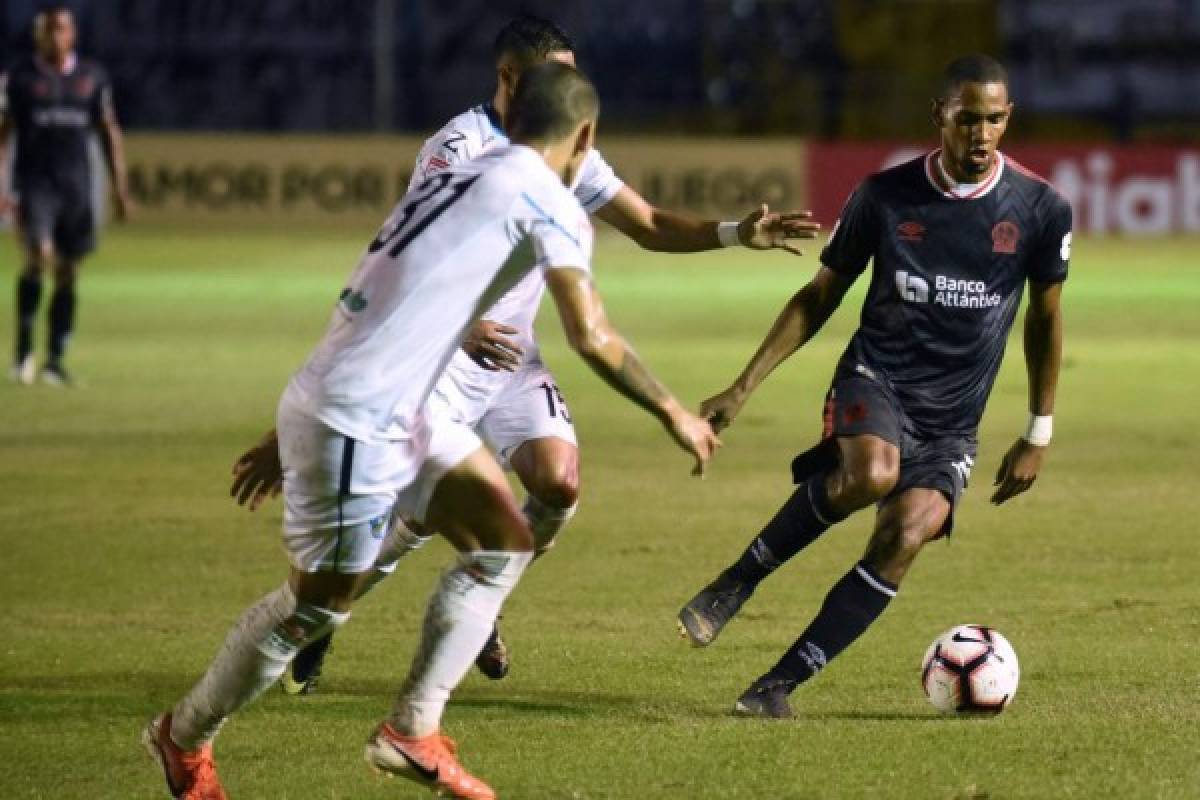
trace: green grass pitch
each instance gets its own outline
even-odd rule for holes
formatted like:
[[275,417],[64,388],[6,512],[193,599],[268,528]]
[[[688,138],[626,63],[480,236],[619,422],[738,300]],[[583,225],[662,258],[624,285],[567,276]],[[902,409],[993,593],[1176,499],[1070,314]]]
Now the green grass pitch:
[[[498,684],[472,673],[453,699],[446,721],[468,765],[507,798],[1200,798],[1200,559],[1195,522],[1200,444],[1200,277],[1192,241],[1079,241],[1066,294],[1066,354],[1052,455],[1034,491],[997,510],[985,501],[999,457],[1025,425],[1025,380],[1018,338],[1014,339],[982,429],[979,463],[952,542],[928,547],[888,612],[864,639],[794,697],[800,719],[790,723],[741,722],[726,715],[734,698],[802,630],[830,585],[859,557],[871,521],[866,512],[851,519],[772,577],[713,648],[692,651],[675,634],[676,609],[745,544],[788,493],[788,459],[818,433],[820,404],[835,360],[856,321],[861,285],[818,338],[774,375],[747,407],[705,482],[688,478],[689,465],[650,419],[606,389],[564,347],[552,313],[540,320],[545,349],[577,421],[584,457],[584,500],[558,548],[531,570],[505,610],[504,629],[514,652],[514,673]],[[0,798],[152,798],[165,796],[160,776],[137,743],[142,722],[178,699],[208,662],[235,616],[284,577],[277,502],[254,516],[235,508],[226,495],[231,461],[271,423],[279,391],[321,332],[339,288],[371,231],[208,234],[134,228],[110,233],[84,275],[79,333],[70,362],[87,386],[75,391],[0,386]],[[217,742],[218,764],[234,799],[424,797],[407,783],[376,779],[362,764],[361,746],[408,666],[425,601],[450,549],[435,541],[364,602],[338,640],[320,694],[295,701],[274,690],[233,719]],[[601,238],[595,265],[611,316],[669,385],[692,405],[726,385],[750,354],[788,295],[811,275],[816,259],[727,251],[690,257],[650,255],[614,238]],[[1021,658],[1024,679],[1013,706],[996,720],[943,718],[927,705],[918,686],[919,658],[936,633],[963,621],[992,624],[1009,636]],[[0,252],[0,285],[10,288],[17,258],[7,237]],[[10,342],[11,302],[0,309],[4,346]]]

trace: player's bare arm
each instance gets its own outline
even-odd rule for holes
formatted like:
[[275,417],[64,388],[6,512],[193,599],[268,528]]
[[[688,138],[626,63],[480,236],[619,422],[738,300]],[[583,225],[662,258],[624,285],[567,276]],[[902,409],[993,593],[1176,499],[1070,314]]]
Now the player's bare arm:
[[[1053,413],[1061,361],[1063,323],[1061,309],[1061,283],[1045,284],[1030,282],[1030,299],[1025,318],[1024,333],[1024,348],[1029,384],[1029,405],[1031,414],[1037,417],[1050,417]],[[1033,443],[1024,436],[1017,439],[1003,458],[995,479],[996,488],[990,502],[1000,504],[1029,489],[1040,472],[1047,447]]]
[[[11,120],[7,113],[0,113],[0,164],[7,164],[8,146],[12,129]],[[9,190],[7,174],[0,174],[0,218],[6,217],[11,211],[14,206]],[[7,170],[0,170],[0,173],[7,173]]]
[[[624,185],[611,201],[596,211],[596,216],[612,225],[647,250],[680,253],[706,251],[724,246],[718,231],[720,223],[655,207],[630,187]],[[765,204],[747,215],[737,226],[737,239],[743,246],[758,250],[781,249],[800,256],[803,252],[796,245],[796,241],[816,238],[821,226],[812,220],[809,211],[774,213]]]
[[826,267],[822,266],[812,280],[789,300],[749,363],[730,387],[705,401],[701,406],[701,414],[718,432],[731,424],[748,398],[774,369],[794,353],[817,333],[837,308],[852,282]]
[[234,477],[230,492],[239,505],[247,506],[249,511],[255,511],[266,499],[278,496],[282,489],[282,470],[276,430],[271,428],[257,443],[242,454],[235,463],[232,470]]
[[131,208],[128,189],[127,171],[122,131],[113,110],[110,106],[104,113],[97,127],[113,190],[115,212],[117,220],[124,221],[128,218]]
[[599,376],[617,391],[660,420],[680,447],[694,456],[697,462],[692,474],[701,475],[720,443],[708,422],[687,411],[661,382],[654,377],[621,335],[609,323],[600,297],[585,270],[555,269],[547,272],[547,285],[555,300],[569,344]]

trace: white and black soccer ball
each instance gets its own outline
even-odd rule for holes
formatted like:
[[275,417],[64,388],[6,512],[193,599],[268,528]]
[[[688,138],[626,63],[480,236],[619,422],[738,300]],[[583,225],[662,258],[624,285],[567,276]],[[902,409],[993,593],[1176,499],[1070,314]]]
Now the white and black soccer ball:
[[1013,699],[1019,683],[1019,666],[1016,654],[1008,640],[996,630],[980,625],[967,624],[957,626],[937,637],[927,650],[922,663],[921,680],[924,691],[931,704],[939,710],[948,713],[998,713],[1004,710]]

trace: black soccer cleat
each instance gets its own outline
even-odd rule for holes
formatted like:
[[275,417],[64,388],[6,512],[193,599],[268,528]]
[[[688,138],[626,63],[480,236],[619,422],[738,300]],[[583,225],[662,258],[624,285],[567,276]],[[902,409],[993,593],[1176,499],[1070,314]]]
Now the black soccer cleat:
[[286,694],[295,696],[313,693],[317,690],[325,656],[331,649],[333,632],[315,640],[299,651],[281,678],[281,686]]
[[486,677],[492,680],[499,680],[505,678],[511,668],[507,646],[500,635],[498,625],[493,627],[492,632],[476,659],[476,666]]
[[696,648],[710,645],[751,595],[753,591],[753,586],[722,573],[682,608],[678,616],[680,634],[688,639]]
[[788,699],[790,692],[797,686],[796,682],[784,679],[765,676],[755,681],[735,702],[732,712],[734,716],[770,719],[791,719],[795,716]]

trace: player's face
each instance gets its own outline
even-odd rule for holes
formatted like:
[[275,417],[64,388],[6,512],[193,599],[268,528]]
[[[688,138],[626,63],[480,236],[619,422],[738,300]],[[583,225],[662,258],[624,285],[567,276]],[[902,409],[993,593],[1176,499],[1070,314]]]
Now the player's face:
[[61,60],[74,49],[76,38],[75,26],[72,14],[66,11],[39,14],[35,22],[34,36],[38,52],[45,58],[55,61]]
[[526,68],[540,63],[555,62],[565,64],[574,68],[576,65],[574,53],[570,51],[551,51],[543,61],[532,64],[522,64],[510,54],[505,54],[498,64],[498,79],[508,101],[514,96],[517,83]]
[[946,166],[954,179],[970,181],[986,173],[992,166],[998,144],[1005,131],[1012,109],[1006,86],[999,82],[979,83],[967,82],[951,98],[934,102],[934,120],[940,129]]

